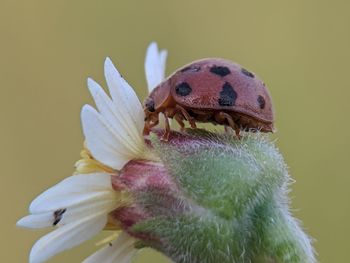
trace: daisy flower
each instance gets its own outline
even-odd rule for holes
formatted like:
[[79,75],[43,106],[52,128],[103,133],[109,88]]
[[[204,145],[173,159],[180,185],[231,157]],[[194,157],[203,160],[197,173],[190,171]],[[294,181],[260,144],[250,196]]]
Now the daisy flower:
[[[108,57],[104,65],[104,72],[110,96],[108,96],[98,83],[89,78],[87,84],[97,108],[87,105],[82,108],[81,115],[82,126],[85,137],[85,146],[81,153],[82,159],[77,162],[75,174],[65,179],[35,198],[30,205],[29,210],[30,215],[24,217],[17,222],[17,226],[34,229],[52,227],[53,231],[39,239],[34,245],[30,253],[29,262],[43,262],[58,253],[76,246],[93,237],[107,227],[119,230],[120,226],[109,223],[109,214],[114,210],[130,201],[124,193],[114,190],[111,181],[111,177],[116,174],[131,160],[144,158],[147,151],[142,134],[144,113],[142,106],[134,90],[123,78]],[[118,237],[108,245],[88,258],[85,262],[129,262],[136,251],[133,246],[135,239],[122,230]],[[149,91],[163,80],[165,70],[166,50],[159,51],[156,43],[152,43],[148,49],[145,62],[145,69]]]

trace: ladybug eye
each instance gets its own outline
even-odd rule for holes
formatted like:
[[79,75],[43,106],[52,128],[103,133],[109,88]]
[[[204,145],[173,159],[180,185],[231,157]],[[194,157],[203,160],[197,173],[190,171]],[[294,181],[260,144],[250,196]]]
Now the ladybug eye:
[[147,101],[145,105],[148,111],[153,112],[155,112],[155,104],[153,100],[148,100],[150,101]]

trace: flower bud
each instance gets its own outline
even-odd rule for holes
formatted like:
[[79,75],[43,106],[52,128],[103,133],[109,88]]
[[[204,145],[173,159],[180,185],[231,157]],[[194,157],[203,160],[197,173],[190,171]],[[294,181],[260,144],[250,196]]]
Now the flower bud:
[[149,143],[151,154],[158,158],[151,160],[134,160],[127,163],[118,175],[114,176],[112,180],[114,188],[129,193],[132,201],[128,204],[115,210],[111,215],[116,220],[122,223],[123,228],[131,235],[141,240],[139,246],[147,246],[157,249],[177,262],[258,262],[271,262],[269,261],[298,263],[315,262],[313,251],[310,241],[297,222],[290,214],[288,208],[288,187],[290,180],[287,169],[282,157],[274,145],[262,134],[244,134],[240,140],[231,134],[210,133],[202,130],[196,130],[185,133],[172,132],[167,143],[159,139],[161,132],[151,135]]

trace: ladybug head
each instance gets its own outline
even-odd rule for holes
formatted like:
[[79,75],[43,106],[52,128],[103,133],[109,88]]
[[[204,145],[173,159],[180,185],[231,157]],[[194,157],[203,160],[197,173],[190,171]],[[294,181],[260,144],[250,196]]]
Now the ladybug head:
[[145,123],[144,134],[148,134],[151,128],[157,125],[159,121],[158,114],[159,114],[155,109],[155,104],[153,99],[151,98],[149,98],[145,101],[144,106],[145,120],[144,118]]
[[146,110],[151,113],[154,112],[155,112],[155,103],[153,99],[152,98],[148,98],[145,102],[144,105],[144,109],[146,113]]

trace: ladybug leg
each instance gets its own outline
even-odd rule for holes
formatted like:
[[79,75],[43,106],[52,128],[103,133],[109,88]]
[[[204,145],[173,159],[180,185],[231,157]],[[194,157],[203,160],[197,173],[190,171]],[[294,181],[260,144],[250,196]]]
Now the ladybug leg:
[[168,116],[166,112],[164,113],[163,113],[165,121],[165,131],[162,137],[161,138],[162,141],[167,141],[169,140],[170,130],[170,126]]
[[150,130],[149,125],[148,125],[145,123],[143,131],[143,135],[145,136],[150,134]]
[[174,118],[178,123],[180,126],[181,131],[183,131],[185,129],[185,125],[183,121],[183,115],[178,113],[177,112],[174,116]]
[[193,129],[197,128],[196,126],[195,119],[189,115],[189,114],[182,106],[178,105],[176,105],[176,109],[180,112],[182,113],[182,114],[185,118],[190,124]]
[[145,122],[144,128],[143,131],[143,135],[145,136],[149,135],[151,130],[153,126],[153,124],[152,126],[149,122]]
[[146,121],[144,126],[143,133],[144,136],[149,135],[151,130],[154,126],[158,125],[159,121],[158,117],[157,120],[156,118],[153,122],[147,121]]
[[[224,112],[217,112],[219,113],[215,114],[215,118],[219,123],[225,121],[223,120],[227,120],[228,123],[230,127],[234,130],[237,137],[239,139],[241,138],[240,134],[240,130],[238,126],[234,121],[230,115]],[[225,127],[225,131],[227,131],[226,129],[226,125]]]

